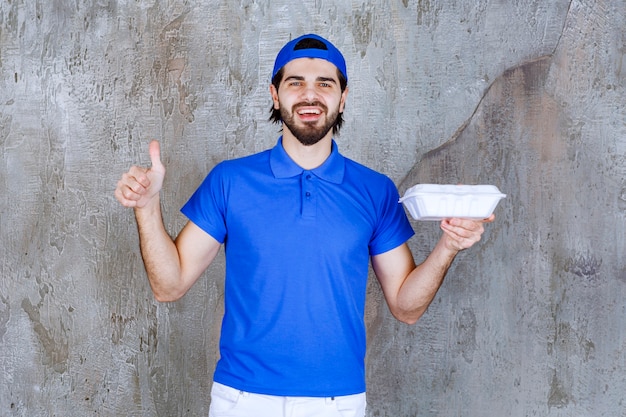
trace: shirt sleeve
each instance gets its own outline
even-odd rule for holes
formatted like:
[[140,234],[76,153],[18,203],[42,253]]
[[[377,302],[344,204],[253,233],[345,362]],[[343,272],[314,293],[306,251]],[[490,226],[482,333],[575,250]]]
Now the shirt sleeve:
[[386,252],[399,246],[404,243],[415,234],[405,212],[403,205],[399,201],[399,194],[395,185],[388,177],[383,185],[378,210],[378,220],[376,228],[371,241],[369,250],[371,256],[377,255]]
[[181,209],[181,211],[188,219],[221,243],[224,243],[227,233],[225,218],[226,208],[226,196],[224,182],[224,176],[223,163],[216,166],[206,177],[201,184]]

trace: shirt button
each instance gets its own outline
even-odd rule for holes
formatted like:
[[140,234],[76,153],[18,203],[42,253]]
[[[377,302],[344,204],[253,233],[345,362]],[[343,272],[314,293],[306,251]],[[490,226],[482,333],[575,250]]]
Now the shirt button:
[[306,197],[310,197],[311,195],[311,193],[310,192],[306,192],[305,196],[306,194]]

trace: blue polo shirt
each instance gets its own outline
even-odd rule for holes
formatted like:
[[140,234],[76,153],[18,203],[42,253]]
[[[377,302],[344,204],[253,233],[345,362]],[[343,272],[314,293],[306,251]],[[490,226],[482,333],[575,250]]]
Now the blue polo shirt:
[[274,148],[249,156],[220,163],[210,173],[181,210],[189,219],[224,245],[226,259],[225,306],[220,343],[220,356],[214,376],[215,381],[243,391],[279,396],[337,396],[365,392],[364,362],[366,347],[364,313],[370,256],[384,253],[406,242],[413,234],[395,186],[389,178],[342,156],[333,140],[331,154],[324,164],[314,170],[305,170],[293,162],[284,150],[281,137]]

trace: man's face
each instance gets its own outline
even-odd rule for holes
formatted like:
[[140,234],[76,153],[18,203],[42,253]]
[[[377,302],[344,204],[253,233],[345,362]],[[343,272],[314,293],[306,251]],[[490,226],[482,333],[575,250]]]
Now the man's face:
[[308,146],[315,144],[328,135],[332,136],[332,129],[336,122],[340,112],[343,112],[347,89],[342,94],[336,67],[326,60],[314,58],[300,58],[289,62],[283,69],[283,76],[277,92],[272,84],[271,90],[275,108],[279,110],[282,118],[285,134],[293,134],[303,145]]

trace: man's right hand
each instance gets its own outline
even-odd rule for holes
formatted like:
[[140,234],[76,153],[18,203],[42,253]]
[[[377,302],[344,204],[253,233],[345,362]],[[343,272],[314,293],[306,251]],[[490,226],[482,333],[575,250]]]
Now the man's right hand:
[[165,168],[160,159],[160,145],[158,141],[152,141],[149,146],[149,152],[152,164],[151,168],[145,168],[136,166],[132,166],[128,172],[123,174],[117,185],[115,192],[115,197],[124,207],[143,208],[152,201],[158,201],[157,197],[162,187],[163,181],[165,174]]

